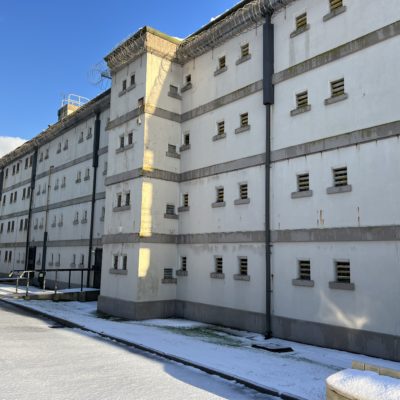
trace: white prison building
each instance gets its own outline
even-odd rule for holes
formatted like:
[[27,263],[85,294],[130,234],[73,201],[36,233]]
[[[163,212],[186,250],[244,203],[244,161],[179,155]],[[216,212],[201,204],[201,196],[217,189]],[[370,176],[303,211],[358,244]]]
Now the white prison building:
[[245,0],[182,41],[145,26],[105,56],[112,78],[111,89],[83,105],[69,101],[59,112],[58,122],[0,160],[0,271],[5,274],[14,269],[92,268],[86,282],[101,289],[97,308],[106,313],[132,319],[181,317],[264,333],[269,336],[400,360],[400,317],[396,307],[400,300],[400,213],[398,205],[400,173],[400,126],[396,88],[399,84],[400,3],[395,0],[279,0]]

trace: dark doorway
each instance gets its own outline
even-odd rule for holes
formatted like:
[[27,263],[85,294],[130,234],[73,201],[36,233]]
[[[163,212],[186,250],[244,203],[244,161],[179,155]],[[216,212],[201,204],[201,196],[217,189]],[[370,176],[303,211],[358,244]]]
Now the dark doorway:
[[100,289],[101,277],[102,257],[103,250],[101,248],[97,248],[96,247],[95,252],[93,271],[94,276],[93,277],[93,287],[99,289]]
[[28,254],[27,270],[33,270],[35,269],[36,251],[36,247],[29,247]]

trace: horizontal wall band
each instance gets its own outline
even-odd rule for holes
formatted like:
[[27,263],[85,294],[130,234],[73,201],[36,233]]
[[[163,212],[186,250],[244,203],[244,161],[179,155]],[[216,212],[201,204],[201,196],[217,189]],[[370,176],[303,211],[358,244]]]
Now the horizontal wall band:
[[228,94],[220,97],[203,105],[199,106],[192,110],[186,112],[181,115],[170,111],[165,110],[150,104],[146,104],[143,106],[130,111],[123,115],[114,119],[107,124],[106,130],[110,130],[141,116],[139,115],[147,114],[156,116],[168,120],[179,123],[188,121],[195,118],[236,101],[260,91],[263,89],[263,81],[259,80],[249,85]]
[[196,234],[178,235],[161,234],[155,233],[148,237],[142,237],[137,233],[133,233],[109,235],[103,235],[103,244],[137,243],[177,244],[197,244],[220,243],[265,243],[265,231],[250,231],[248,232],[231,232],[209,233]]
[[292,243],[301,242],[305,243],[310,242],[354,242],[377,241],[400,241],[400,225],[394,225],[392,226],[353,227],[337,228],[306,229],[288,230],[277,230],[271,232],[271,241],[274,243]]
[[258,92],[263,89],[263,80],[259,80],[249,85],[223,96],[216,99],[210,102],[195,108],[182,114],[181,118],[181,122],[185,122],[198,117],[202,115],[229,104],[253,94]]
[[[91,195],[84,196],[51,204],[49,204],[48,209],[51,210],[62,208],[73,205],[81,204],[91,202],[92,198]],[[17,212],[0,216],[0,220],[3,220],[15,218],[27,215],[28,210],[24,210],[26,211]],[[37,213],[46,211],[46,206],[41,206],[32,209],[32,213]],[[100,200],[105,199],[105,192],[98,192],[95,197],[96,200]]]
[[220,174],[253,167],[263,165],[265,164],[265,154],[259,154],[254,156],[250,156],[245,158],[218,164],[189,171],[180,174],[162,170],[158,170],[146,171],[142,169],[136,169],[112,176],[106,178],[105,185],[108,186],[130,180],[145,177],[173,182],[183,182],[202,178]]
[[[74,239],[73,240],[69,240],[47,241],[47,247],[89,247],[89,239]],[[16,243],[0,243],[0,248],[26,248],[26,242],[18,242]],[[31,241],[30,244],[31,247],[43,247],[43,241]],[[102,246],[102,238],[93,238],[93,246]]]
[[167,171],[155,169],[151,171],[147,171],[141,168],[132,170],[128,171],[108,177],[107,177],[105,181],[105,185],[108,186],[127,181],[132,179],[136,179],[142,177],[147,177],[155,179],[164,180],[172,182],[179,182],[180,174]]
[[271,154],[271,161],[276,162],[327,151],[329,151],[379,140],[385,139],[400,135],[400,121],[395,121],[386,124],[363,129],[314,141],[288,147],[272,151]]
[[[93,157],[93,153],[89,153],[89,154],[82,156],[61,165],[53,168],[52,174],[56,173],[73,166],[92,159]],[[32,179],[28,179],[13,185],[3,190],[3,194],[10,191],[17,189],[22,186],[29,185]],[[48,170],[36,175],[36,180],[40,179],[49,175],[49,170]],[[108,153],[108,145],[98,150],[98,155],[102,155]]]
[[266,159],[265,154],[260,154],[222,163],[185,172],[180,174],[180,182],[183,182],[202,178],[220,174],[253,167],[257,166],[264,165]]
[[274,74],[273,79],[273,84],[277,84],[305,73],[360,51],[394,37],[400,34],[400,20],[372,32],[349,42],[295,65]]

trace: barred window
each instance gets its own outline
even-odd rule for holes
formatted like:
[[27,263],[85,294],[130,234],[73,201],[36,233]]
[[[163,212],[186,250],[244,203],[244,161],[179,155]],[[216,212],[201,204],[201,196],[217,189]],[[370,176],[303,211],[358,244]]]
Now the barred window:
[[171,204],[167,204],[166,207],[166,214],[169,215],[175,215],[175,206]]
[[173,279],[173,269],[171,268],[164,268],[164,279]]
[[307,13],[304,13],[296,17],[296,30],[302,29],[303,28],[307,26]]
[[113,267],[114,269],[118,269],[118,255],[114,255],[113,258]]
[[223,273],[223,258],[221,257],[216,257],[215,260],[215,272],[218,273]]
[[183,271],[187,271],[187,258],[186,256],[182,256],[181,259],[181,270]]
[[219,69],[222,69],[226,67],[226,58],[227,57],[223,56],[221,57],[220,57],[218,61],[218,65]]
[[249,51],[249,44],[247,43],[241,46],[241,56],[242,58],[248,56],[250,54]]
[[350,262],[348,261],[337,261],[336,264],[336,281],[338,282],[345,283],[349,283],[351,282],[350,275]]
[[339,8],[343,6],[343,0],[329,0],[330,6],[330,10],[333,11],[334,11]]
[[247,183],[245,184],[241,184],[239,185],[240,199],[241,199],[243,200],[248,199],[248,185]]
[[298,261],[299,275],[299,279],[302,280],[311,280],[311,269],[310,260],[300,260]]
[[347,167],[343,167],[334,169],[333,170],[334,186],[336,187],[347,186],[348,182]]
[[296,94],[296,102],[297,108],[302,108],[308,106],[308,91],[303,91],[303,92]]
[[303,174],[297,175],[297,182],[298,190],[299,192],[308,191],[310,190],[309,178],[309,174],[307,173],[305,174]]
[[345,94],[344,78],[343,78],[330,82],[331,88],[331,97],[336,97],[341,96]]
[[240,275],[247,276],[248,274],[248,261],[247,257],[239,257],[239,273]]
[[225,132],[225,122],[223,121],[221,121],[217,123],[217,134],[220,135],[224,134]]
[[216,189],[216,202],[219,203],[224,202],[224,188],[222,187],[220,187]]
[[127,270],[127,255],[123,255],[122,258],[123,260],[122,264],[122,268],[123,270]]
[[186,193],[184,194],[183,195],[183,207],[188,207],[189,205],[189,195],[190,194]]
[[244,113],[240,115],[240,125],[241,127],[245,127],[248,126],[249,120],[248,113]]

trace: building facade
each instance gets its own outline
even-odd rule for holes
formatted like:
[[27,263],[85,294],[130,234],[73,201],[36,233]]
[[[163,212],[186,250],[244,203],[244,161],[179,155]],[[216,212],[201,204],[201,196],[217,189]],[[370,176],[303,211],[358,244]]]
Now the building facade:
[[[384,6],[373,0],[287,0],[283,1],[245,0],[183,41],[145,26],[105,57],[112,76],[111,89],[89,102],[1,160],[0,267],[2,272],[27,266],[34,247],[36,267],[79,266],[91,267],[102,258],[101,291],[97,308],[103,312],[133,319],[182,317],[244,329],[293,340],[400,360],[400,318],[395,308],[398,301],[400,216],[395,198],[400,170],[396,157],[399,147],[400,124],[396,109],[397,47],[400,43],[400,4],[395,0],[388,0]],[[93,271],[86,279],[93,286],[98,277]]]

